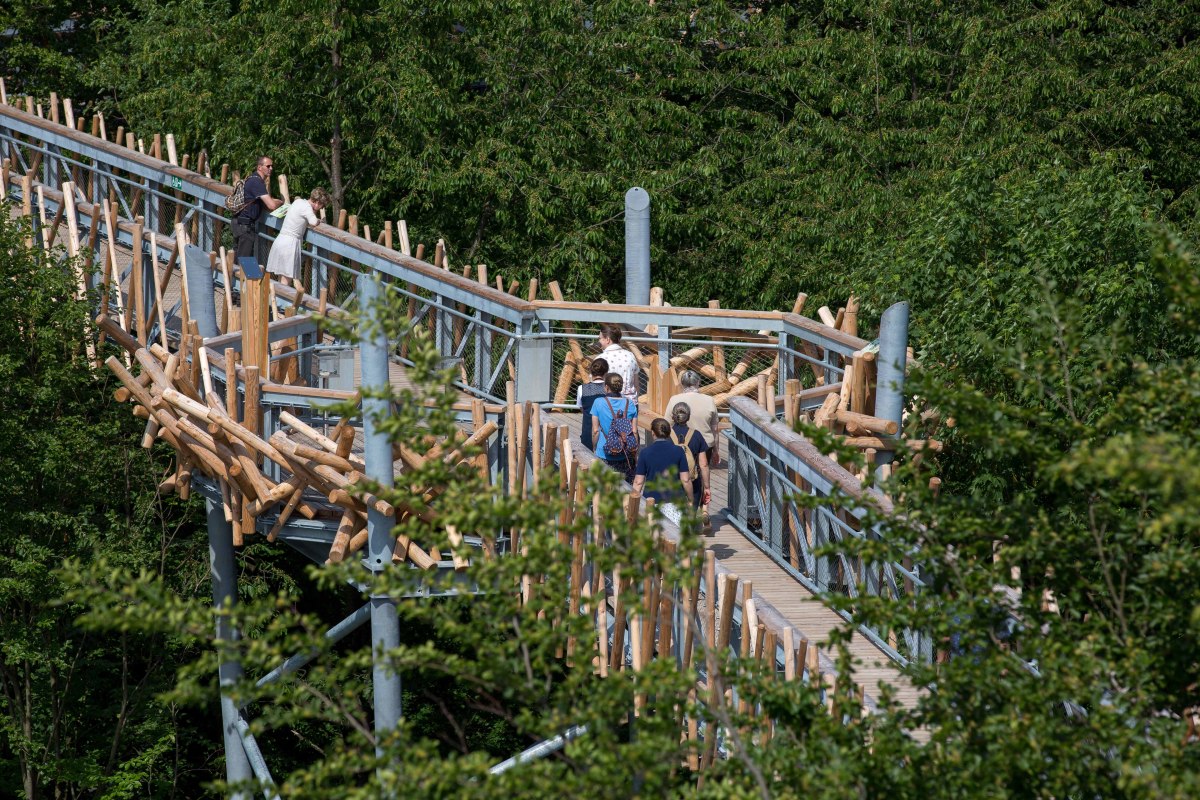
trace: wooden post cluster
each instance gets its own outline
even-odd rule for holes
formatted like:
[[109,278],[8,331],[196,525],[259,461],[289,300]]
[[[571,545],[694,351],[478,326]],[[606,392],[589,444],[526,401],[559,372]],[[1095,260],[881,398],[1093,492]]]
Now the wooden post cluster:
[[[681,738],[687,745],[687,767],[700,773],[714,763],[722,708],[729,712],[762,713],[749,676],[788,681],[804,681],[823,693],[828,712],[840,716],[851,698],[863,702],[865,688],[834,674],[829,660],[821,657],[817,645],[773,616],[760,615],[752,583],[718,566],[713,551],[705,552],[702,564],[683,563],[685,579],[674,581],[660,565],[676,563],[681,556],[673,540],[659,532],[657,557],[640,566],[635,575],[627,565],[602,572],[593,560],[596,548],[619,545],[623,532],[620,526],[604,531],[599,521],[600,495],[587,496],[579,476],[598,462],[581,460],[563,430],[556,442],[547,436],[553,426],[543,426],[541,456],[526,460],[538,449],[527,408],[509,403],[510,492],[525,494],[533,488],[523,484],[524,467],[538,463],[549,465],[556,450],[560,460],[557,489],[565,503],[558,520],[560,542],[571,551],[570,586],[564,613],[584,616],[591,624],[591,641],[569,637],[561,656],[577,665],[585,658],[598,678],[635,678],[656,659],[670,659],[678,668],[698,675],[689,699],[709,707],[699,715],[676,709]],[[520,596],[528,603],[545,576],[526,575],[521,579]],[[625,496],[626,523],[632,525],[642,511],[638,497]],[[760,737],[752,743],[761,747],[771,736],[770,720],[759,726]],[[646,714],[649,698],[636,694],[633,715]],[[526,550],[514,532],[514,549]],[[654,525],[653,501],[647,501],[650,519]],[[581,525],[576,521],[590,515],[592,522]],[[742,659],[729,660],[734,652]]]
[[[232,523],[236,545],[266,526],[258,526],[258,517],[274,512],[276,517],[266,536],[273,541],[291,515],[297,512],[310,519],[336,514],[340,524],[329,560],[340,561],[364,545],[368,507],[402,521],[414,519],[430,531],[430,542],[441,538],[437,513],[429,504],[444,487],[429,487],[418,505],[397,507],[357,488],[364,480],[365,464],[353,452],[354,430],[344,418],[328,437],[285,411],[279,416],[286,427],[267,436],[261,432],[260,377],[255,367],[238,367],[232,349],[220,356],[207,351],[197,337],[189,337],[180,353],[170,353],[155,343],[146,349],[108,316],[100,316],[96,324],[130,353],[139,370],[137,376],[118,359],[111,357],[105,363],[123,384],[115,399],[133,404],[133,414],[148,421],[143,445],[148,447],[161,437],[177,450],[177,471],[161,488],[187,494],[194,470],[199,470],[221,486],[227,519]],[[449,465],[470,463],[479,469],[478,457],[466,452],[496,433],[495,422],[482,422],[477,430],[458,441],[441,443],[440,450],[415,459],[439,458]],[[428,570],[439,562],[431,554],[432,544],[423,545],[398,535],[394,558]],[[211,392],[211,360],[224,364],[227,381],[224,399]],[[273,481],[264,465],[269,462],[279,467],[282,480]],[[236,393],[239,382],[245,387],[242,399]],[[482,419],[485,410],[480,402],[476,415]]]

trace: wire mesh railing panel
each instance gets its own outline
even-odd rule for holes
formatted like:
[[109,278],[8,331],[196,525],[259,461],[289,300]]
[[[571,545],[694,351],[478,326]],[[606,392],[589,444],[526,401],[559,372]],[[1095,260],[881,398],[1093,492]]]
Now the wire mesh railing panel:
[[[883,526],[863,527],[864,512],[850,496],[817,476],[837,465],[809,463],[786,447],[774,447],[763,431],[736,413],[729,434],[729,520],[782,567],[818,596],[881,597],[900,603],[910,602],[923,587],[919,568],[909,561],[882,564],[864,558],[861,542],[886,535]],[[859,627],[882,651],[899,661],[930,659],[933,648],[928,634],[914,630],[882,630],[860,623]],[[842,487],[858,482],[847,472]]]

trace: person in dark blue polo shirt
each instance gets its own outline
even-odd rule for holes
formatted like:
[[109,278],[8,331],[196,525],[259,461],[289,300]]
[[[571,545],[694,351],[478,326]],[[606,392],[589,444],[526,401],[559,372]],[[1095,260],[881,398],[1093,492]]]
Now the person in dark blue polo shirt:
[[257,255],[257,230],[264,211],[268,213],[278,208],[282,204],[282,200],[271,196],[269,190],[270,177],[273,170],[273,159],[268,156],[260,156],[257,160],[256,170],[244,181],[243,191],[246,204],[231,220],[231,230],[234,240],[237,258]]
[[653,498],[658,502],[676,502],[684,495],[692,502],[692,481],[688,471],[687,457],[683,449],[670,440],[671,430],[669,423],[665,419],[657,418],[651,424],[651,430],[654,440],[649,446],[642,449],[639,454],[632,489],[633,496],[640,496],[647,482],[653,485],[655,481],[665,477],[677,479],[681,484],[683,491],[676,489],[665,492],[661,490],[653,490],[645,492],[646,497]]
[[607,362],[604,358],[596,358],[591,362],[590,371],[591,381],[580,385],[577,392],[577,404],[582,411],[581,441],[588,450],[594,450],[592,418],[592,407],[598,399],[606,393],[605,378],[609,370]]
[[671,441],[681,447],[687,447],[692,456],[688,460],[689,471],[692,476],[692,494],[693,506],[698,509],[703,505],[707,505],[710,494],[710,472],[708,460],[709,446],[701,433],[690,426],[691,408],[686,402],[679,402],[669,409],[672,416]]

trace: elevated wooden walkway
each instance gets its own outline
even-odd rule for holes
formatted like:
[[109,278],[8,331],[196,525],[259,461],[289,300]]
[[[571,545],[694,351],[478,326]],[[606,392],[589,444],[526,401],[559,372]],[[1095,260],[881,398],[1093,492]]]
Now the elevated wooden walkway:
[[[396,541],[393,562],[421,570],[470,571],[459,546],[444,558],[437,548],[475,534],[481,558],[503,552],[483,535],[439,527],[436,486],[416,508],[397,508],[357,487],[367,471],[361,429],[354,419],[331,423],[319,405],[354,398],[364,372],[356,342],[332,342],[306,319],[328,297],[344,302],[352,274],[377,274],[430,333],[441,358],[459,369],[461,435],[457,442],[402,443],[393,450],[392,470],[400,481],[427,458],[477,468],[495,491],[526,496],[526,476],[558,460],[567,508],[564,523],[592,513],[577,479],[580,415],[551,410],[569,398],[586,369],[598,322],[618,322],[636,342],[626,342],[649,377],[648,403],[660,405],[677,390],[681,370],[697,369],[720,407],[733,412],[755,394],[762,417],[753,430],[776,428],[780,403],[788,423],[804,414],[865,451],[897,449],[896,422],[874,418],[875,353],[857,334],[857,304],[852,297],[838,313],[820,308],[820,322],[802,316],[802,293],[790,313],[671,308],[659,301],[645,307],[565,302],[552,285],[553,301],[540,300],[534,284],[525,297],[489,285],[483,265],[458,275],[437,254],[432,263],[378,242],[324,224],[309,233],[304,270],[328,295],[296,298],[293,291],[273,284],[270,336],[292,354],[288,370],[265,365],[257,381],[237,361],[241,297],[224,289],[241,281],[220,255],[223,199],[230,187],[196,173],[0,105],[0,189],[22,200],[13,210],[30,227],[32,245],[80,253],[96,267],[86,288],[105,287],[102,327],[129,355],[107,363],[124,385],[118,399],[147,421],[145,444],[164,438],[179,452],[177,474],[168,487],[185,494],[192,482],[223,510],[234,546],[255,533],[290,543],[318,561],[349,559],[367,540],[369,508],[395,520],[417,518],[427,524],[425,541]],[[886,684],[902,706],[912,708],[921,697],[883,648],[856,630],[848,646],[857,663],[852,676],[837,676],[823,642],[848,624],[778,560],[732,523],[728,460],[712,469],[711,530],[704,535],[708,559],[696,584],[668,586],[664,573],[647,575],[644,610],[623,609],[621,576],[597,574],[583,559],[584,546],[605,547],[603,531],[577,542],[565,613],[586,615],[593,624],[594,640],[573,643],[591,653],[598,674],[641,669],[652,658],[675,657],[681,669],[702,673],[683,641],[694,634],[768,664],[789,679],[812,681],[831,699],[837,691],[861,693],[870,708]],[[218,336],[203,339],[184,326],[177,234],[200,246],[213,265]],[[354,350],[333,389],[299,355],[316,344]],[[387,377],[394,390],[414,387],[393,349]],[[458,446],[469,441],[485,448],[485,454],[461,459]],[[808,453],[781,466],[795,475],[810,465]],[[158,284],[160,299],[144,308],[145,287]],[[664,558],[669,555],[672,527],[663,525]],[[141,221],[116,218],[118,208],[132,209]],[[842,523],[856,524],[850,509],[840,509]],[[511,530],[512,547],[520,551],[520,530]],[[918,584],[911,572],[898,583]],[[866,579],[850,570],[844,580]]]

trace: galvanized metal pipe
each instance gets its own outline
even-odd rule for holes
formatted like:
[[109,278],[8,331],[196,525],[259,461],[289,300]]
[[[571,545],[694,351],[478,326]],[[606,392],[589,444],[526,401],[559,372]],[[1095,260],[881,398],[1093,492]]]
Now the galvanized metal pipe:
[[[332,643],[336,643],[368,621],[370,617],[370,604],[361,607],[325,632],[324,637]],[[281,664],[256,682],[256,687],[262,687],[298,670],[313,660],[318,655],[315,651],[293,654]]]
[[625,195],[626,277],[626,305],[650,305],[650,198],[647,192],[639,186],[628,190]]
[[265,800],[280,800],[280,796],[275,789],[275,783],[260,749],[250,730],[249,724],[239,716],[236,721],[236,727],[241,738],[241,742],[254,774],[260,785]]
[[[875,416],[895,422],[901,427],[904,404],[904,386],[907,356],[910,310],[909,302],[899,302],[888,308],[882,315],[880,330],[880,348],[877,360],[877,388]],[[888,464],[894,460],[894,453],[887,451],[878,453],[877,464]]]
[[514,766],[532,761],[552,754],[563,748],[570,741],[586,734],[588,729],[586,725],[579,725],[570,728],[562,734],[538,743],[515,756],[495,765],[489,769],[489,774],[494,775],[501,774]]
[[[237,594],[237,574],[234,561],[231,523],[225,520],[222,505],[206,500],[210,571],[214,607],[218,610],[235,605]],[[218,667],[221,701],[222,730],[226,757],[226,780],[231,786],[253,780],[252,770],[241,742],[241,736],[237,728],[239,713],[229,691],[243,675],[240,663],[221,656]],[[237,641],[237,632],[228,618],[218,613],[216,621],[216,639],[218,643]],[[248,795],[239,791],[231,795],[236,800],[248,800]]]
[[[387,654],[400,645],[399,625],[395,599],[386,594],[372,594],[369,601],[371,622],[374,700],[374,728],[379,742],[398,726],[402,713],[400,676]],[[357,280],[360,307],[363,317],[360,344],[362,383],[364,390],[385,390],[390,387],[389,364],[389,344],[382,317],[382,285],[377,275],[364,275]],[[363,406],[364,455],[367,478],[388,489],[394,485],[394,476],[391,441],[379,424],[390,414],[390,401],[384,397],[370,396],[376,392],[364,391]],[[390,566],[395,543],[392,533],[395,520],[371,507],[368,512],[367,567],[376,574]]]

